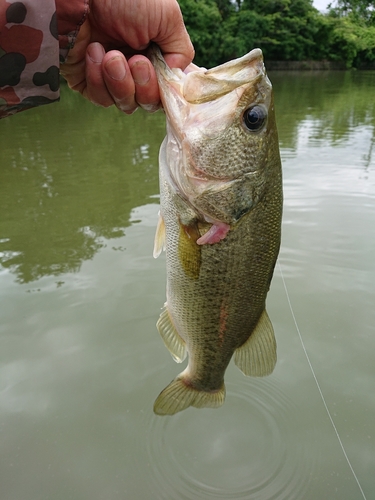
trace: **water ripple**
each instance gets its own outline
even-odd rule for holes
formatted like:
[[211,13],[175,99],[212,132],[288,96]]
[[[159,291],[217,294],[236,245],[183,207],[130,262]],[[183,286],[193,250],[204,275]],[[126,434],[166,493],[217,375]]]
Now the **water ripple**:
[[[271,379],[255,380],[244,378],[241,383],[227,383],[227,396],[225,405],[218,410],[202,410],[190,409],[171,417],[153,417],[149,423],[148,453],[153,475],[153,480],[160,495],[154,498],[177,498],[187,500],[210,499],[224,499],[295,500],[303,498],[313,469],[313,456],[303,444],[309,441],[303,437],[297,443],[295,437],[299,424],[295,419],[298,413],[295,406]],[[301,432],[306,432],[306,427],[301,425]]]

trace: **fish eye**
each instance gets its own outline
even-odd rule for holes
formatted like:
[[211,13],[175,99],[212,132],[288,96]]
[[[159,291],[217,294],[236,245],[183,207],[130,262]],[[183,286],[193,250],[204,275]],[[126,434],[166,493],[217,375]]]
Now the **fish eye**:
[[258,105],[254,105],[244,111],[243,116],[243,122],[246,128],[250,131],[258,131],[262,128],[266,121],[267,113],[264,107]]

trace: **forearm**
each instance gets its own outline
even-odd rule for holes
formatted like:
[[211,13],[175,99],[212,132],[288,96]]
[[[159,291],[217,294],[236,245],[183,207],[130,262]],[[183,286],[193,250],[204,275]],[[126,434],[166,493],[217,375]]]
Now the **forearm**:
[[59,68],[60,60],[64,60],[69,50],[73,45],[81,24],[88,12],[88,0],[50,0],[27,0],[10,4],[0,0],[0,117],[13,114],[20,110],[56,101],[59,97]]

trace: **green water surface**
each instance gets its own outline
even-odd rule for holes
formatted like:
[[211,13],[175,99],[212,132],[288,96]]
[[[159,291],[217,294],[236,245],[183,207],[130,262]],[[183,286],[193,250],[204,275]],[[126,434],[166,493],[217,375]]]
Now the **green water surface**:
[[226,373],[227,401],[218,411],[189,409],[173,417],[156,417],[152,412],[154,398],[181,370],[166,350],[155,326],[165,296],[165,257],[151,258],[158,210],[158,151],[166,129],[162,112],[150,115],[140,111],[129,117],[114,109],[97,108],[63,86],[61,102],[21,113],[0,122],[0,499],[4,500],[191,500],[207,499],[303,500],[330,499],[351,500],[375,498],[375,361],[375,72],[280,72],[269,75],[274,85],[284,177],[285,198],[282,247],[268,299],[268,311],[274,325],[278,346],[278,364],[273,374],[265,379],[245,378],[232,363]]

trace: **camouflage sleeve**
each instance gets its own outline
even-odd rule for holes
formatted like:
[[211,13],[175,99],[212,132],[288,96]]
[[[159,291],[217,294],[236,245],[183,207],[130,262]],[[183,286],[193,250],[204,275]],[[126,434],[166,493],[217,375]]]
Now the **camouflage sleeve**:
[[10,0],[0,0],[0,118],[11,115],[22,110],[59,100],[59,63],[65,59],[69,49],[73,46],[80,27],[88,11],[88,0],[25,0],[21,2]]

